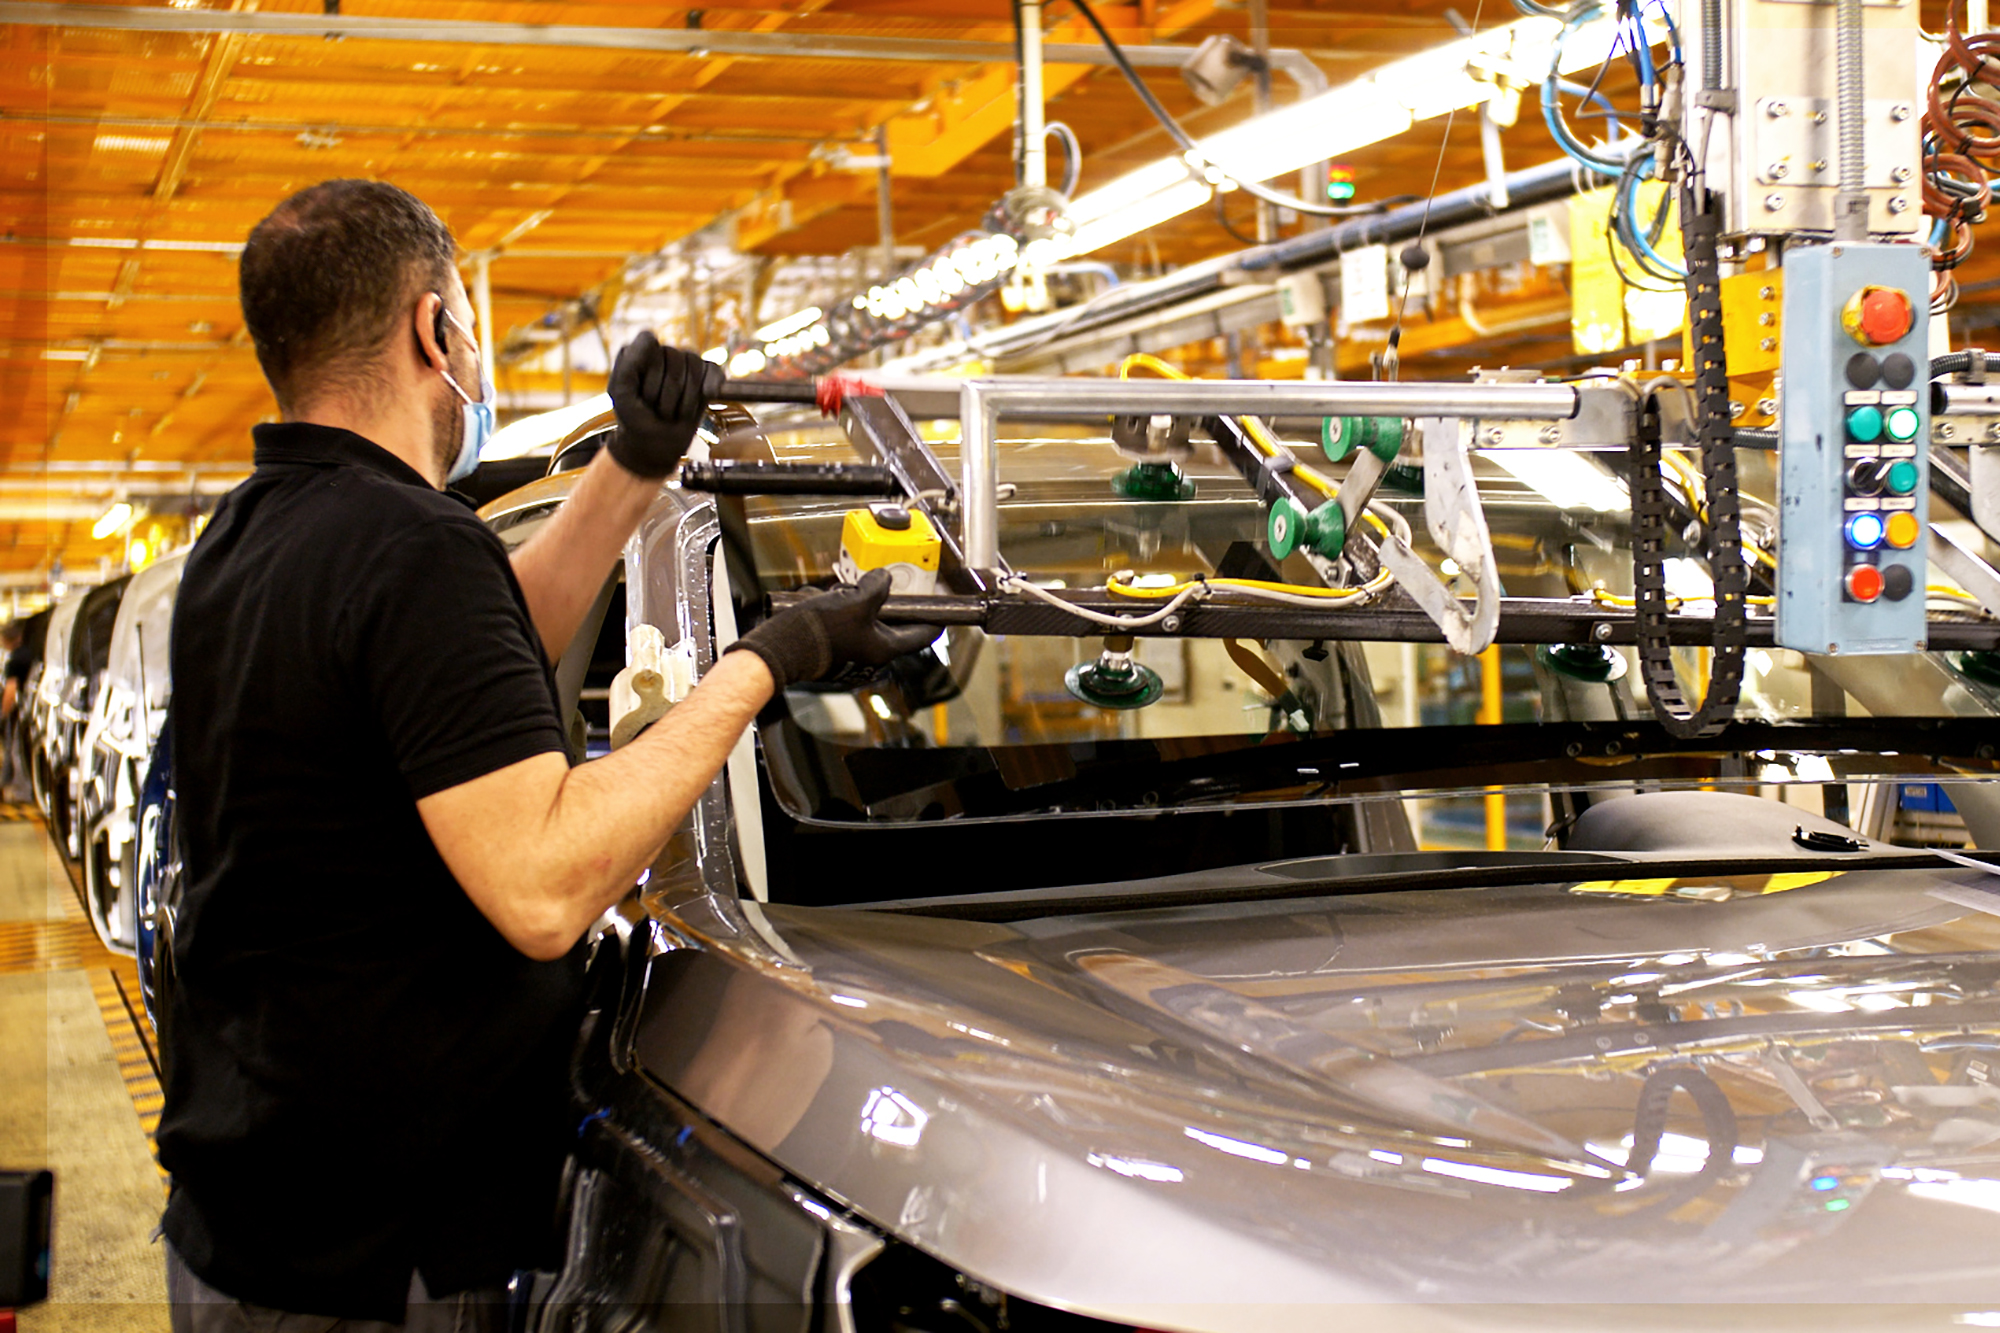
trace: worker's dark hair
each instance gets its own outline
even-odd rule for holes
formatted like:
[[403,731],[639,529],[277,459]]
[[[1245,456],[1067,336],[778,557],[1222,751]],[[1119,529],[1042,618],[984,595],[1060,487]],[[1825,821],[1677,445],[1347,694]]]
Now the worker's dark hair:
[[238,266],[241,307],[260,364],[282,410],[328,391],[367,390],[374,361],[399,329],[412,301],[427,290],[445,291],[457,252],[451,232],[428,206],[402,189],[380,181],[341,179],[314,185],[286,199],[250,232]]

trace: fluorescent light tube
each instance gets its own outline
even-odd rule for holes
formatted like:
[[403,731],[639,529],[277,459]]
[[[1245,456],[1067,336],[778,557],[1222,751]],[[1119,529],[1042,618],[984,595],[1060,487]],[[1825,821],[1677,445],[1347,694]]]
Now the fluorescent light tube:
[[[1547,71],[1561,25],[1550,18],[1527,18],[1393,62],[1366,76],[1198,141],[1198,160],[1192,165],[1179,153],[1140,168],[1076,199],[1070,210],[1076,233],[1058,246],[1050,261],[1088,253],[1198,207],[1210,197],[1210,185],[1200,178],[1203,166],[1230,179],[1261,182],[1396,136],[1419,122],[1482,103],[1494,94],[1495,84],[1474,77],[1471,68],[1506,68],[1538,83]],[[1603,63],[1617,33],[1617,21],[1607,12],[1606,17],[1575,28],[1564,42],[1561,73],[1571,73]],[[1647,34],[1656,41],[1665,39],[1664,24],[1650,18]]]
[[110,506],[96,521],[92,528],[91,533],[93,540],[105,540],[121,528],[133,517],[133,506],[125,501],[118,501]]

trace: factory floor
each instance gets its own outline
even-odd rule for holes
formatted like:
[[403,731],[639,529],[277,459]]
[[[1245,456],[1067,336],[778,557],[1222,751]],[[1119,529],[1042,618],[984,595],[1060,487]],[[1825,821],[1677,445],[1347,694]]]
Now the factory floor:
[[66,866],[31,807],[0,804],[0,1169],[50,1167],[56,1178],[51,1299],[19,1313],[20,1333],[166,1333],[161,1247],[149,1240],[164,1201],[164,1181],[152,1158],[150,1136],[161,1102],[132,960],[104,951],[85,917]]

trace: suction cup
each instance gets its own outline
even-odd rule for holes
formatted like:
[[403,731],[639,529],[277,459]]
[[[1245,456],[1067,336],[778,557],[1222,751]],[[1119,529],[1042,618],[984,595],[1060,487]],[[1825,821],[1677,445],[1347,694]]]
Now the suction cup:
[[1607,683],[1622,679],[1628,669],[1624,656],[1603,645],[1586,643],[1538,646],[1535,657],[1547,668],[1569,678],[1588,683]]
[[1155,702],[1162,696],[1164,687],[1160,675],[1130,657],[1132,641],[1129,637],[1107,638],[1105,650],[1095,662],[1076,664],[1065,673],[1065,687],[1072,696],[1091,706],[1107,709],[1137,709]]
[[1949,659],[1964,675],[1981,684],[1991,687],[2000,687],[2000,653],[1988,651],[1973,650],[1954,654]]

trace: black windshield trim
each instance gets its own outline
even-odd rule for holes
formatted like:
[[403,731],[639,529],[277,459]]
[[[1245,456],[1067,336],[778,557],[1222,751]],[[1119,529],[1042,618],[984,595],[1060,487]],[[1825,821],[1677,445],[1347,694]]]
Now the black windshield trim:
[[[1340,859],[1363,864],[1443,854],[1465,863],[1438,869],[1381,869],[1371,865],[1309,879],[1251,878],[1263,874],[1257,866],[1202,877],[1224,882],[1172,884],[1164,881],[1102,884],[961,897],[894,900],[850,905],[852,909],[995,923],[1143,910],[1336,897],[1379,892],[1510,887],[1577,882],[1587,877],[1566,871],[1644,871],[1647,878],[1953,868],[1953,864],[1926,852],[1913,850],[1824,858],[1793,856],[1733,856],[1704,858],[1630,853],[1443,853],[1381,854]],[[1510,865],[1487,858],[1520,858]]]
[[[1765,751],[1829,755],[1905,755],[1966,772],[1966,777],[2000,776],[2000,718],[1861,718],[1836,721],[1734,723],[1717,738],[1677,738],[1651,720],[1463,725],[1347,730],[1312,736],[1178,738],[1172,741],[1122,740],[919,750],[838,745],[793,724],[799,737],[845,768],[871,803],[947,781],[956,789],[963,818],[1000,818],[1061,812],[1170,810],[1178,804],[1221,800],[1303,784],[1312,790],[1301,801],[1341,800],[1432,790],[1517,786],[1587,786],[1639,775],[1604,766],[1606,760],[1742,754]],[[1025,785],[1020,774],[1041,769],[1063,776]],[[867,824],[867,820],[837,821],[807,811],[812,822]],[[921,780],[896,782],[915,768]],[[1688,777],[1713,780],[1706,770]]]

